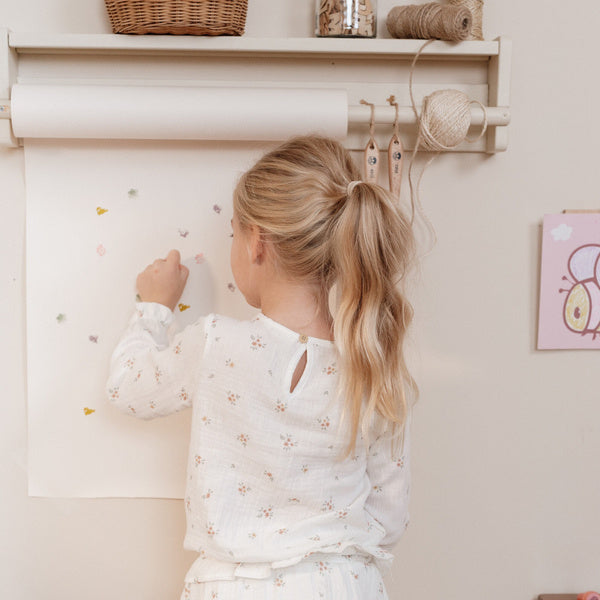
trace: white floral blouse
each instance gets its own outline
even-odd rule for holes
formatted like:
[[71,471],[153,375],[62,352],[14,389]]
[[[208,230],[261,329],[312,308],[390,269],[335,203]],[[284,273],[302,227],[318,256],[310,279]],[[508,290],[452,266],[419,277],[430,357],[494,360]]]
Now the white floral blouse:
[[[370,556],[384,569],[392,563],[391,546],[399,539],[408,522],[409,467],[408,462],[408,427],[395,457],[388,436],[373,434],[369,448],[361,437],[352,456],[340,460],[349,439],[339,429],[342,408],[336,399],[337,369],[334,343],[300,335],[261,314],[249,322],[211,314],[173,337],[168,334],[173,316],[169,308],[153,303],[139,303],[131,322],[113,354],[108,387],[109,400],[121,410],[143,419],[165,416],[191,406],[193,410],[185,506],[188,518],[184,548],[200,553],[185,581],[197,582],[241,576],[268,577],[272,570],[296,564],[312,553],[356,554]],[[308,362],[296,387],[290,391],[293,372],[305,351]]]

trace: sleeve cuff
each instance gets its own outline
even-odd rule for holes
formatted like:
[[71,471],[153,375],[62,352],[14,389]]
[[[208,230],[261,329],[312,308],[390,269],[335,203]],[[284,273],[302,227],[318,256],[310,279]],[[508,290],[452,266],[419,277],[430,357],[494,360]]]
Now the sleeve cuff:
[[149,302],[136,302],[136,315],[141,319],[150,319],[158,322],[167,328],[173,321],[174,316],[172,311],[166,306],[159,303]]

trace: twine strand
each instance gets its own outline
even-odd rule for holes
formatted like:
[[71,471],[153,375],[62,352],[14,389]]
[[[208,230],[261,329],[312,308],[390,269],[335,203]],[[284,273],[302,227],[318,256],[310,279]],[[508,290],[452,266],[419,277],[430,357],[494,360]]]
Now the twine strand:
[[[479,140],[487,130],[487,114],[485,106],[477,100],[472,100],[461,91],[452,89],[438,90],[422,99],[421,114],[418,113],[413,91],[413,77],[416,64],[419,57],[425,48],[435,40],[431,39],[424,43],[416,54],[412,62],[409,75],[409,93],[412,107],[417,123],[417,137],[409,166],[408,174],[412,213],[410,218],[413,224],[416,212],[420,215],[432,235],[433,241],[432,248],[437,241],[437,236],[432,223],[425,213],[420,197],[421,181],[426,170],[441,151],[451,150],[463,142],[473,143]],[[471,122],[471,113],[470,106],[473,102],[478,104],[484,112],[484,122],[479,135],[471,139],[467,135]],[[428,160],[421,171],[416,186],[413,183],[412,172],[417,153],[420,148],[435,153]]]
[[388,103],[395,108],[395,116],[393,126],[395,136],[399,136],[399,106],[394,95],[390,95],[387,99]]
[[366,105],[370,107],[370,138],[373,139],[375,134],[375,105],[372,103],[370,103],[363,99],[361,99],[360,104]]

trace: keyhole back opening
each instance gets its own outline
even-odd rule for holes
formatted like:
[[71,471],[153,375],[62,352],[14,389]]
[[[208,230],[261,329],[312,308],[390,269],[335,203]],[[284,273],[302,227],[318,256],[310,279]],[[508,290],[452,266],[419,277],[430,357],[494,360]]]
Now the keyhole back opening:
[[297,364],[292,377],[291,381],[290,390],[290,394],[294,391],[303,375],[306,368],[307,362],[307,353],[306,349],[301,356]]

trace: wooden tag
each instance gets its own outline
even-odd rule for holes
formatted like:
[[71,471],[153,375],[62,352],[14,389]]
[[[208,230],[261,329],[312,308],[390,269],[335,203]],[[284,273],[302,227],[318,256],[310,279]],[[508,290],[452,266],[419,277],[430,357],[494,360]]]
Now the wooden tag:
[[379,167],[379,149],[375,140],[372,136],[365,149],[365,180],[370,183],[377,183]]
[[403,155],[403,147],[400,139],[395,133],[390,142],[388,150],[389,188],[394,197],[399,199],[400,195],[402,175]]

